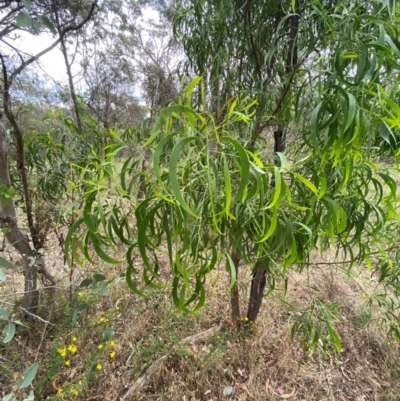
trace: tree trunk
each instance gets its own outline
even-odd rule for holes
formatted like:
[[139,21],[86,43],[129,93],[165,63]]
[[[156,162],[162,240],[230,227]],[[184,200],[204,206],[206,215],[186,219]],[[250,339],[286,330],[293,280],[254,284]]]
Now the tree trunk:
[[[265,265],[260,265],[253,275],[248,306],[247,318],[252,322],[256,320],[261,306],[265,288],[267,271]],[[296,13],[289,18],[289,38],[287,59],[286,66],[286,74],[292,74],[297,66],[298,62],[297,36],[298,34],[300,19],[300,10],[299,1],[295,0],[295,7]],[[283,130],[280,124],[274,134],[274,143],[275,165],[280,166],[280,159],[276,156],[277,152],[284,152],[285,148],[285,140]],[[253,133],[252,144],[254,146],[256,138],[259,132],[259,128],[256,123],[256,131]],[[276,21],[281,20],[280,7],[277,14]],[[273,178],[270,185],[273,187],[276,185]],[[294,78],[290,77],[290,82]]]
[[[258,315],[261,306],[265,288],[266,284],[266,280],[267,270],[265,265],[260,265],[254,273],[252,280],[248,308],[247,317],[251,323],[255,321]],[[283,131],[280,126],[274,133],[274,153],[281,152],[285,151],[285,145]],[[275,159],[275,165],[280,166],[280,160],[277,156]],[[273,178],[271,182],[271,187],[275,187],[275,182]]]
[[265,265],[260,265],[256,271],[253,276],[251,287],[249,302],[248,308],[247,317],[250,322],[255,322],[259,312],[262,302],[264,291],[266,284],[266,277],[267,271]]
[[[3,106],[6,115],[13,127],[13,131],[16,141],[16,158],[17,166],[21,176],[25,201],[26,213],[28,224],[34,247],[34,249],[31,248],[28,237],[24,235],[19,231],[15,209],[12,199],[5,206],[4,201],[0,201],[1,205],[1,225],[10,229],[6,236],[7,239],[20,254],[23,260],[25,283],[25,291],[23,303],[23,308],[31,313],[35,313],[37,309],[39,300],[37,286],[37,267],[35,263],[36,250],[44,247],[39,232],[34,222],[33,212],[28,180],[27,171],[24,162],[24,145],[23,134],[17,121],[11,110],[11,101],[9,92],[10,84],[8,77],[7,70],[4,62],[4,58],[0,55],[3,72]],[[7,156],[6,132],[3,124],[0,122],[1,140],[2,142],[0,152],[1,159],[0,172],[0,183],[4,183],[8,189],[11,185],[11,182],[8,165]],[[49,302],[52,307],[54,303],[55,287],[56,282],[54,278],[47,270],[43,263],[40,269],[41,272],[51,284],[49,288]],[[51,314],[51,307],[49,311]]]
[[[22,307],[32,313],[36,313],[39,296],[37,288],[37,270],[35,264],[30,264],[29,259],[34,257],[34,253],[30,246],[28,238],[19,231],[13,199],[10,199],[6,205],[4,199],[0,198],[0,228],[8,228],[9,230],[6,234],[7,239],[20,254],[22,258],[25,279],[24,296]],[[7,156],[6,132],[3,124],[0,121],[0,184],[5,184],[7,189],[11,187],[11,182],[9,172]]]
[[234,264],[236,272],[236,280],[231,290],[231,321],[233,329],[236,333],[240,331],[240,301],[239,296],[238,281],[239,265],[240,259],[236,253],[232,252],[231,254],[231,258]]

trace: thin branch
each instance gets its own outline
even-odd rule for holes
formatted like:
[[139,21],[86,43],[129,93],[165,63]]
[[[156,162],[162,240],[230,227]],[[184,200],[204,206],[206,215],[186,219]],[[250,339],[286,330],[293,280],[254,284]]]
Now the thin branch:
[[41,317],[34,314],[30,312],[26,309],[22,307],[18,308],[28,315],[46,324],[47,325],[49,325],[56,326],[50,322],[43,319]]
[[[305,265],[310,266],[321,266],[325,265],[328,266],[342,264],[353,263],[357,260],[345,260],[343,261],[323,262],[312,263],[312,262],[305,263]],[[384,250],[385,253],[390,252],[397,249],[395,246],[389,248]],[[376,255],[381,253],[381,251],[375,251],[370,253],[367,255],[370,256]]]
[[[28,293],[38,291],[36,290],[29,290],[31,291],[16,292],[14,293],[0,294],[0,297],[8,297],[15,296],[24,295]],[[41,290],[50,289],[57,289],[64,290],[70,287],[68,286],[63,287],[55,286],[46,286],[44,287],[40,287]],[[0,301],[0,302],[4,302],[2,301]]]
[[95,0],[92,4],[88,14],[79,24],[66,27],[61,31],[57,40],[51,45],[32,57],[27,60],[23,63],[10,75],[9,80],[11,86],[12,81],[17,75],[21,73],[23,69],[36,60],[56,47],[62,40],[67,33],[71,31],[75,31],[81,28],[90,20],[97,5],[98,0]]
[[30,55],[29,54],[22,51],[18,49],[4,40],[3,38],[0,38],[0,41],[7,45],[9,47],[17,53],[17,54],[21,60],[21,62],[24,62],[24,60],[21,54],[22,53],[28,55]]

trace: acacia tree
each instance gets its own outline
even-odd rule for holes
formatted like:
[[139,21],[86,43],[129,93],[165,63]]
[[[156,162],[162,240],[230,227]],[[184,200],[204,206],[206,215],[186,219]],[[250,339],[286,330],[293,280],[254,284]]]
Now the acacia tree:
[[[231,277],[233,324],[238,330],[240,307],[236,283],[240,261],[254,267],[247,317],[252,322],[257,318],[266,283],[273,289],[278,276],[287,284],[289,267],[300,271],[308,265],[311,251],[333,249],[349,258],[350,266],[357,262],[367,262],[385,285],[396,288],[396,269],[387,269],[397,254],[398,246],[385,235],[385,229],[397,230],[396,187],[391,168],[373,161],[380,153],[397,156],[400,110],[396,102],[400,52],[397,3],[353,1],[340,2],[324,1],[280,1],[250,0],[238,2],[192,0],[181,9],[175,20],[175,33],[184,46],[187,57],[186,70],[204,76],[191,82],[180,102],[163,110],[145,145],[152,153],[152,174],[148,172],[145,188],[146,198],[137,206],[134,229],[129,222],[129,215],[121,212],[124,200],[133,198],[127,178],[132,168],[128,159],[121,173],[121,192],[115,204],[105,207],[103,186],[101,182],[88,189],[83,217],[69,233],[69,244],[75,244],[81,226],[86,238],[90,238],[98,255],[107,262],[119,263],[103,250],[107,244],[123,243],[130,246],[126,255],[128,284],[136,294],[145,295],[143,287],[161,288],[171,286],[174,302],[182,310],[195,310],[203,305],[205,298],[205,279],[224,260]],[[329,334],[326,338],[340,350],[340,341],[330,322],[333,315],[318,301],[323,315],[320,320]],[[171,284],[164,281],[159,262],[160,245],[165,241],[173,278]],[[311,331],[300,321],[294,325],[296,331],[308,330],[305,345],[315,348],[324,331],[320,326]],[[143,264],[143,271],[137,271],[133,262],[135,249],[139,251]],[[386,262],[370,263],[376,250]],[[398,321],[392,318],[390,328],[399,336]]]
[[[25,284],[24,300],[22,305],[24,313],[30,314],[35,313],[38,306],[37,273],[36,252],[43,248],[40,234],[34,220],[29,182],[24,159],[24,134],[13,111],[11,99],[13,85],[17,77],[25,68],[57,46],[68,32],[79,30],[89,21],[97,5],[97,0],[93,1],[85,16],[64,26],[52,44],[35,55],[25,55],[10,42],[18,36],[18,29],[32,33],[39,33],[44,29],[50,29],[55,33],[54,27],[46,15],[50,4],[45,2],[37,4],[27,0],[22,2],[4,1],[1,5],[4,16],[0,21],[0,39],[8,48],[8,52],[0,51],[0,58],[2,67],[3,93],[3,105],[5,113],[12,127],[16,145],[16,157],[17,167],[20,174],[23,188],[27,219],[34,249],[30,246],[28,238],[19,231],[13,200],[5,199],[2,193],[0,200],[1,209],[0,220],[0,226],[7,239],[21,255],[23,261]],[[2,142],[0,146],[1,154],[0,184],[3,192],[7,193],[11,185],[7,156],[6,137],[4,133],[0,136]],[[6,57],[10,51],[15,52],[20,59],[20,63],[16,66],[10,66],[6,61]],[[55,284],[54,278],[49,274],[44,265],[40,269],[51,284]]]

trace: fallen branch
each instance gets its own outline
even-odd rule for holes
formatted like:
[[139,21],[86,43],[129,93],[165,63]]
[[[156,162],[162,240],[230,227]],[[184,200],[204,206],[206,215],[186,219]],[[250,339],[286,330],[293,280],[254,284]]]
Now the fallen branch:
[[[140,376],[135,382],[128,390],[123,397],[121,397],[120,401],[128,400],[128,397],[133,396],[138,390],[142,389],[150,377],[159,366],[169,355],[165,355],[160,358],[151,364]],[[211,336],[211,334],[217,331],[221,330],[223,323],[221,322],[218,326],[214,326],[207,330],[193,335],[185,338],[172,348],[175,349],[180,345],[185,344],[189,344],[204,340]]]

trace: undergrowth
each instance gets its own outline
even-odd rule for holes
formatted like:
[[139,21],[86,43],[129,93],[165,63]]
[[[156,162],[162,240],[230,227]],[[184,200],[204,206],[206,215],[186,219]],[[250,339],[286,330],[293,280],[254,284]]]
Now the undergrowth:
[[[168,290],[150,294],[149,299],[141,299],[130,293],[119,273],[97,267],[96,274],[107,276],[107,292],[101,286],[101,281],[84,288],[77,287],[71,292],[69,287],[58,290],[57,302],[53,307],[51,325],[31,320],[29,328],[19,327],[15,339],[7,345],[1,345],[1,380],[3,395],[10,391],[26,367],[36,361],[41,365],[33,386],[37,400],[119,400],[147,368],[160,360],[142,389],[129,400],[279,400],[284,399],[308,401],[319,400],[400,400],[400,362],[398,344],[391,343],[380,324],[379,314],[367,307],[370,287],[362,274],[350,278],[330,273],[328,267],[310,279],[294,275],[285,298],[283,287],[264,299],[261,316],[256,325],[250,325],[243,319],[241,333],[234,334],[221,316],[227,316],[228,297],[223,283],[208,287],[210,300],[203,309],[192,315],[181,314],[172,305]],[[324,348],[321,339],[316,345],[316,351],[309,359],[302,351],[302,337],[291,338],[291,328],[295,319],[304,316],[317,287],[317,296],[328,304],[338,303],[336,329],[341,339],[341,349],[338,355],[332,347]],[[206,338],[192,343],[181,340],[215,326],[219,327]],[[3,287],[1,295],[10,290]]]

